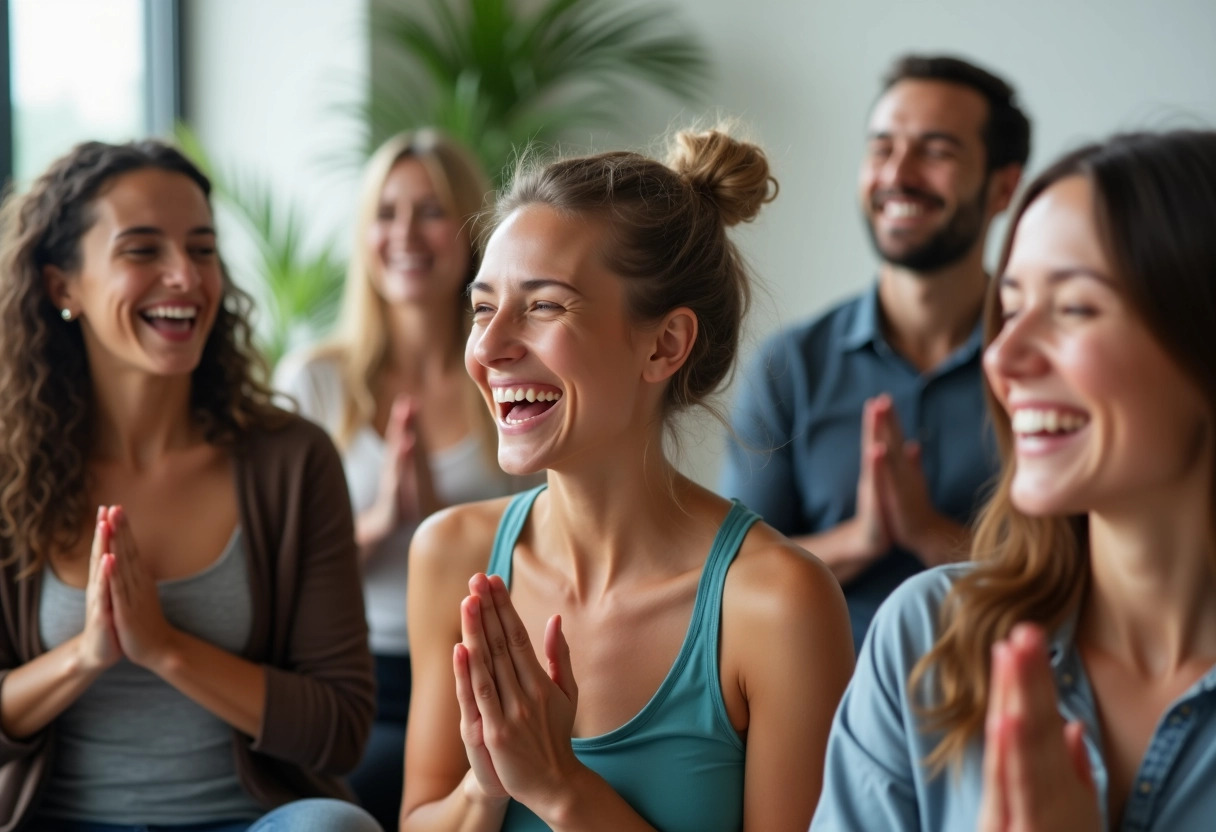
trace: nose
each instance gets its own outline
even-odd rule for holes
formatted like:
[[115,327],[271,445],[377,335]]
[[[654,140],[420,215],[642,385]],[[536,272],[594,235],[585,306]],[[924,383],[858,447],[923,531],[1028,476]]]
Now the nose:
[[999,380],[1011,380],[1036,376],[1046,371],[1049,363],[1044,347],[1042,328],[1042,312],[1028,308],[1016,316],[1006,320],[997,336],[986,349],[983,358],[984,368],[995,388]]
[[391,240],[396,245],[407,248],[421,236],[421,224],[418,212],[411,210],[406,210],[398,212],[390,230]]
[[200,284],[201,279],[197,265],[186,250],[174,248],[165,262],[163,280],[166,286],[183,291],[189,291],[194,289]]
[[467,353],[480,365],[487,368],[500,367],[518,360],[524,356],[526,350],[520,337],[519,324],[515,316],[504,310],[499,310],[493,313],[483,313],[483,319],[475,322],[470,332]]

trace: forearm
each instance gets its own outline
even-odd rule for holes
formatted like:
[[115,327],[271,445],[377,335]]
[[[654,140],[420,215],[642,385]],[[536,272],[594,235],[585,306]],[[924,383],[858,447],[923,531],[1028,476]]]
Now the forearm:
[[253,738],[260,737],[264,717],[266,693],[266,676],[264,668],[186,633],[175,630],[162,654],[149,667],[154,673],[183,694],[236,729]]
[[452,792],[442,799],[412,807],[407,803],[403,805],[400,820],[400,832],[498,832],[502,827],[510,798],[493,798],[485,796],[470,769]]
[[571,778],[567,789],[547,806],[529,807],[555,832],[655,832],[655,828],[647,822],[600,776],[589,768],[583,767]]
[[79,635],[9,672],[0,688],[0,723],[6,735],[17,739],[27,738],[42,730],[74,703],[102,672],[100,668],[89,669],[80,657]]

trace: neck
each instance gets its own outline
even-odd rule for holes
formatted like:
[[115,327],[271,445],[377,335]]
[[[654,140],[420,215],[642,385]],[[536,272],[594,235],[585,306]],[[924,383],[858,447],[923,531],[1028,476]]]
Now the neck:
[[[1178,498],[1177,494],[1140,502],[1134,511],[1090,515],[1091,586],[1082,611],[1079,634],[1094,646],[1136,668],[1147,677],[1160,677],[1174,672],[1189,661],[1205,657],[1209,662],[1216,654],[1216,546],[1213,542],[1209,500]],[[1192,494],[1206,498],[1207,490],[1191,489]]]
[[463,367],[463,337],[456,311],[449,306],[443,309],[419,304],[398,304],[387,308],[387,365],[413,389],[422,386],[425,380],[450,371],[453,366]]
[[938,365],[969,338],[981,314],[988,281],[982,266],[982,239],[963,260],[934,272],[915,272],[887,263],[880,268],[879,299],[884,335],[893,348],[923,373]]
[[[543,506],[538,506],[538,555],[565,574],[572,583],[572,593],[581,600],[600,598],[633,579],[669,572],[681,562],[678,554],[693,536],[691,508],[707,499],[705,491],[677,472],[661,452],[661,437],[656,431],[653,448],[629,454],[618,448],[613,454],[613,464],[586,464],[579,470],[549,470],[549,487]],[[637,462],[621,464],[623,459]]]
[[158,377],[134,371],[93,372],[94,402],[96,417],[94,457],[136,470],[145,469],[169,452],[191,446],[199,440],[192,422],[190,411],[191,376]]

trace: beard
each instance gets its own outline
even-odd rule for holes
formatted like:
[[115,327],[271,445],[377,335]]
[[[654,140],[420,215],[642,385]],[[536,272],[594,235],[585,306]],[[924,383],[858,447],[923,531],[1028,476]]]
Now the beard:
[[[912,247],[883,246],[876,231],[874,219],[867,215],[865,224],[874,249],[885,262],[915,272],[933,272],[954,264],[966,256],[985,231],[985,207],[990,177],[986,175],[975,197],[959,204],[945,225],[920,244]],[[910,196],[942,202],[936,195],[910,189],[902,189],[897,191],[887,191],[876,195],[876,199],[902,193]]]

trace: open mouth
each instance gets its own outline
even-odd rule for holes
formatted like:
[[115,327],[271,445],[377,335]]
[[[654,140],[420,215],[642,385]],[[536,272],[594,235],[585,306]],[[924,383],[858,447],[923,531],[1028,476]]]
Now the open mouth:
[[920,194],[903,192],[895,193],[887,192],[876,197],[873,204],[873,210],[884,218],[890,220],[904,220],[920,218],[942,207],[942,201],[927,194]]
[[1011,425],[1014,434],[1020,437],[1048,437],[1061,436],[1074,433],[1085,427],[1089,421],[1089,416],[1076,411],[1051,408],[1019,408],[1012,414]]
[[521,386],[517,387],[493,387],[493,397],[498,406],[498,416],[504,424],[515,425],[535,419],[552,408],[562,397],[562,391],[553,388],[533,386]]
[[140,310],[139,314],[142,319],[158,332],[166,336],[178,338],[189,335],[193,330],[197,321],[199,310],[198,306],[156,306]]

